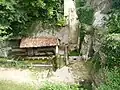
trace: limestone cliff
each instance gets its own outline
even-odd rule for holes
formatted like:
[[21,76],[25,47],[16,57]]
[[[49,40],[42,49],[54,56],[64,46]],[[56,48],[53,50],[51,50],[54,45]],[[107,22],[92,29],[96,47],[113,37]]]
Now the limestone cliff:
[[106,26],[106,20],[104,19],[108,19],[108,15],[107,14],[111,8],[112,2],[112,0],[86,0],[88,1],[84,4],[87,5],[93,8],[94,12],[92,25],[87,25],[86,30],[87,33],[85,34],[84,39],[81,45],[81,53],[87,57],[87,58],[93,56],[94,53],[98,51],[101,45],[101,38],[104,34],[107,27]]

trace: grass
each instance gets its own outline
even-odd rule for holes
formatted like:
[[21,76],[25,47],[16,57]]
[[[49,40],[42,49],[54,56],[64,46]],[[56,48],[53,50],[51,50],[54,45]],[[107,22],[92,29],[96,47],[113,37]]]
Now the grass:
[[[48,63],[48,60],[21,60],[21,61],[20,60],[19,61],[18,60],[12,60],[11,59],[10,60],[8,58],[0,58],[0,66],[2,66],[2,67],[15,67],[15,68],[18,67],[18,68],[28,68],[29,66],[31,67],[31,64],[47,64]],[[11,61],[10,61],[11,60]]]
[[20,68],[25,69],[29,67],[30,65],[27,63],[21,61],[17,61],[13,60],[14,61],[9,61],[9,59],[4,58],[0,58],[0,67],[11,68]]
[[36,88],[33,86],[26,84],[19,84],[21,83],[17,84],[11,81],[0,81],[0,90],[80,90],[77,85],[71,85],[60,83],[50,83],[48,82],[43,84],[43,87],[39,88],[41,89]]
[[75,51],[71,51],[69,54],[69,56],[79,56],[79,52]]
[[[31,67],[31,64],[37,64],[37,63],[41,63],[41,62],[45,63],[46,61],[44,61],[42,60],[42,61],[41,60],[24,60],[24,61],[17,61],[17,60],[12,60],[10,59],[10,60],[6,58],[0,58],[0,67],[6,67],[6,68],[10,68],[11,67],[11,68],[22,68],[22,69],[28,69],[29,67]],[[11,61],[10,61],[11,60]]]
[[38,90],[80,90],[77,85],[72,85],[61,83],[52,83],[46,82],[48,83],[44,83],[43,87],[42,87]]
[[42,60],[24,60],[24,62],[30,64],[30,63],[35,64],[41,64],[39,63],[44,64],[48,63],[48,60],[44,60],[40,59]]
[[3,80],[4,81],[0,81],[0,90],[37,90],[35,87],[27,84],[17,84],[11,81],[7,81]]

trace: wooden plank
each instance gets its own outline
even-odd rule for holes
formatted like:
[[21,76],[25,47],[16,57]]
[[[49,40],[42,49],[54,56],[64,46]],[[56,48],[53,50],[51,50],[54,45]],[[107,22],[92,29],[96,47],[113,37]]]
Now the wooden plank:
[[26,56],[28,54],[24,53],[14,53],[14,55],[19,56]]
[[32,60],[37,59],[50,59],[50,57],[25,57],[25,59],[34,59]]
[[34,64],[31,66],[38,67],[52,67],[54,65],[50,65],[38,64]]
[[26,52],[26,49],[13,49],[10,51],[15,52]]
[[51,51],[55,49],[56,48],[51,47],[47,48],[46,47],[44,48],[38,48],[38,52],[40,50],[41,51],[45,51],[46,50]]

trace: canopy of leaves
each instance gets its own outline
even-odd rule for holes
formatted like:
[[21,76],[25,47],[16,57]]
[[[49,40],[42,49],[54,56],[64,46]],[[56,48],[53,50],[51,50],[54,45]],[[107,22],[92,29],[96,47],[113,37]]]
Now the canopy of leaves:
[[87,5],[87,0],[76,0],[76,5],[78,17],[81,23],[87,24],[90,25],[93,23],[93,18],[94,12],[93,8],[89,5]]
[[25,33],[27,29],[31,24],[33,21],[38,20],[39,20],[43,22],[50,22],[51,24],[55,24],[60,20],[63,15],[63,0],[0,0],[0,36],[11,35],[17,36],[18,35],[25,35]]

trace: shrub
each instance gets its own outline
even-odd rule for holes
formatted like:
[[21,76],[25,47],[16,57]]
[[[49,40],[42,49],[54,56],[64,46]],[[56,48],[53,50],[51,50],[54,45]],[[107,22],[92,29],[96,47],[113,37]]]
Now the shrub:
[[36,88],[35,87],[25,83],[24,84],[18,83],[20,84],[10,81],[3,80],[1,81],[0,82],[0,90],[36,90]]
[[119,90],[120,88],[120,69],[115,67],[115,68],[109,71],[108,69],[104,70],[106,71],[106,78],[105,82],[100,85],[97,90]]
[[120,34],[113,34],[109,35],[106,41],[103,45],[101,50],[102,50],[103,53],[105,53],[107,62],[106,61],[106,65],[110,68],[113,68],[115,66],[119,66],[120,64],[120,37],[119,39],[120,35]]
[[44,84],[42,88],[39,89],[42,90],[78,90],[80,89],[76,86],[78,85],[70,85],[58,83],[45,83],[45,86]]

